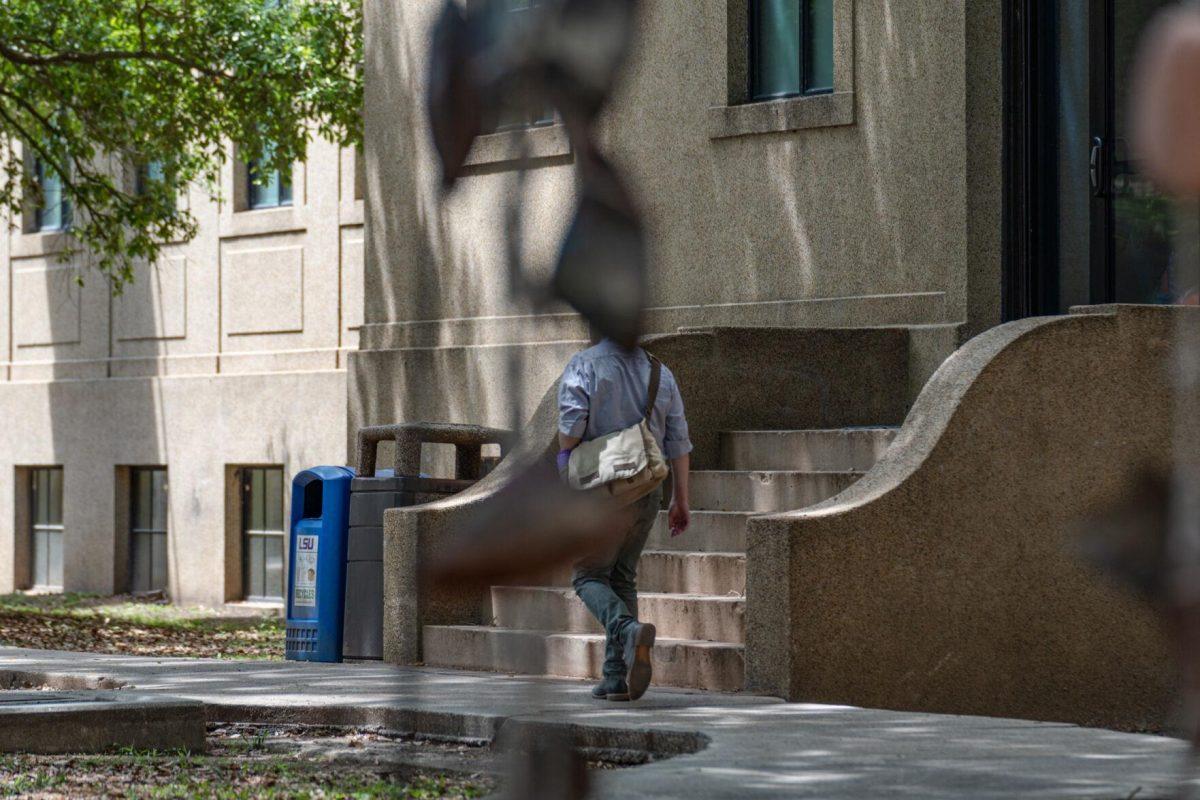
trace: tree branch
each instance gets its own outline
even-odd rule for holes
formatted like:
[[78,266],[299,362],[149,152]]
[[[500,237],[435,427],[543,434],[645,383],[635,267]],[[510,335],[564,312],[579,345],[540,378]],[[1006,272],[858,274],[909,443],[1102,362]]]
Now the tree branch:
[[78,199],[88,211],[94,214],[95,210],[91,203],[76,190],[70,176],[70,172],[45,148],[38,141],[23,125],[10,114],[3,104],[0,104],[0,117],[8,123],[16,132],[23,143],[35,150],[40,157],[49,164],[52,170],[59,175],[65,185],[70,185],[72,189],[69,193],[73,199]]
[[92,65],[105,62],[137,60],[170,63],[183,69],[192,70],[213,78],[234,79],[232,74],[221,70],[217,70],[200,63],[190,61],[170,53],[142,49],[136,50],[101,50],[89,53],[66,51],[49,55],[38,55],[24,52],[0,41],[0,56],[13,63],[28,66],[45,66],[69,64]]

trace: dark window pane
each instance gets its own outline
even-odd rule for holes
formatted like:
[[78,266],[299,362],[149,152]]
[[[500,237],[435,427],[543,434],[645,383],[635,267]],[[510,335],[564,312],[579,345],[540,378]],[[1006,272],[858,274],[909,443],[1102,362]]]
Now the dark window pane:
[[262,537],[251,536],[247,538],[246,557],[246,596],[251,597],[263,596],[263,583],[264,545]]
[[[555,109],[552,105],[540,105],[531,98],[524,96],[522,92],[516,90],[507,100],[499,110],[498,114],[494,120],[489,120],[488,130],[498,132],[553,124],[556,120]],[[499,7],[513,15],[507,18],[515,24],[523,24],[530,19],[527,15],[530,10],[542,5],[542,0],[505,0]]]
[[278,170],[263,170],[261,165],[269,161],[273,154],[273,149],[267,148],[260,158],[250,160],[247,164],[247,202],[250,209],[286,206],[292,205],[292,188],[289,175]]
[[805,91],[815,93],[833,90],[833,0],[807,0],[805,35],[805,54],[806,58]]
[[35,162],[35,178],[40,189],[41,199],[35,213],[35,228],[40,231],[60,230],[70,226],[70,208],[63,191],[63,182],[58,174],[39,158]]
[[283,473],[281,469],[272,468],[265,470],[265,496],[264,500],[265,514],[262,530],[284,531],[283,514]]
[[284,558],[283,551],[284,537],[280,536],[264,537],[264,573],[262,595],[266,597],[283,598],[284,576]]
[[165,170],[162,161],[152,161],[147,164],[140,165],[137,170],[135,192],[140,195],[146,194],[149,190],[152,183],[162,183],[165,179]]
[[131,589],[136,592],[149,591],[151,584],[151,565],[152,561],[151,544],[151,535],[144,533],[135,533],[132,537],[132,554]]
[[133,512],[132,516],[133,528],[143,530],[149,529],[151,525],[150,512],[151,507],[150,496],[150,474],[144,470],[136,470],[133,476]]
[[[135,191],[138,195],[146,195],[157,184],[165,184],[173,181],[162,161],[152,161],[137,167]],[[175,206],[175,199],[173,194],[164,201],[172,210]]]
[[48,583],[49,563],[50,558],[48,537],[46,531],[33,531],[33,582],[35,586],[44,586]]
[[165,533],[155,533],[150,535],[152,539],[152,550],[153,554],[151,576],[151,590],[165,589],[167,584],[168,559],[167,548],[167,538]]
[[48,556],[47,572],[45,585],[54,588],[62,588],[63,584],[63,535],[61,531],[47,532]]
[[151,471],[152,479],[152,505],[151,528],[157,531],[166,531],[168,527],[167,522],[167,497],[166,470],[155,470]]
[[751,72],[752,76],[751,95],[755,99],[799,94],[801,90],[801,8],[801,0],[751,0],[752,26]]
[[264,475],[261,469],[249,469],[250,505],[249,530],[262,530],[264,521]]
[[33,524],[47,524],[49,517],[49,494],[46,470],[34,470],[32,477],[33,495]]
[[47,524],[62,525],[62,469],[47,469],[47,482],[49,496]]

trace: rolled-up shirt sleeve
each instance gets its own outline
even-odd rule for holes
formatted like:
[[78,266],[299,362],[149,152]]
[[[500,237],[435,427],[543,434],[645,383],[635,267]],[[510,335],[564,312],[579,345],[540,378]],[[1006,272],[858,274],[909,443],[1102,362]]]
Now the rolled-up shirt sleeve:
[[689,437],[688,425],[686,420],[683,401],[677,385],[672,380],[672,387],[671,400],[665,418],[664,449],[664,457],[670,461],[690,453],[693,447]]
[[574,357],[568,364],[561,378],[558,394],[559,406],[559,430],[563,435],[575,438],[583,438],[587,425],[590,405],[587,369],[587,365]]

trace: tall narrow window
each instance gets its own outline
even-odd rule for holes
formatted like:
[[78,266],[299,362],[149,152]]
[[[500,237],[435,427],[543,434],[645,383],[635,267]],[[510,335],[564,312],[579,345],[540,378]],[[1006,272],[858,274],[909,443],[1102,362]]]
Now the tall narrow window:
[[166,589],[168,580],[167,536],[168,504],[167,472],[165,468],[133,468],[131,475],[132,498],[130,542],[131,562],[131,590],[137,592],[144,592]]
[[32,469],[30,473],[30,488],[32,576],[33,589],[61,590],[63,586],[63,537],[62,506],[63,488],[61,467]]
[[826,93],[833,90],[833,0],[750,0],[750,96],[752,100],[764,100],[794,96]]
[[258,467],[241,469],[244,592],[247,599],[262,599],[277,600],[283,598],[285,582],[284,564],[285,534],[284,522],[283,469],[278,467]]
[[39,157],[34,160],[34,170],[40,196],[35,211],[34,230],[39,231],[55,231],[69,228],[71,220],[71,208],[69,200],[64,195],[62,178],[44,160]]
[[292,193],[291,176],[284,171],[265,169],[263,165],[270,161],[274,149],[267,147],[260,157],[247,162],[246,176],[247,180],[247,207],[253,209],[292,206]]

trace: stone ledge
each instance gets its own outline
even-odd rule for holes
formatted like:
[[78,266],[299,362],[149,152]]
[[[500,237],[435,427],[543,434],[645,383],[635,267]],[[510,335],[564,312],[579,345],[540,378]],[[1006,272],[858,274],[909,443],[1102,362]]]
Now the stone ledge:
[[707,126],[709,139],[719,139],[751,135],[787,132],[819,128],[852,125],[855,120],[855,105],[854,92],[846,91],[746,104],[710,107],[707,111]]
[[[894,294],[852,295],[650,307],[645,311],[644,324],[648,333],[665,333],[687,328],[704,328],[716,326],[847,327],[905,325],[939,325],[947,320],[945,293],[936,291]],[[573,312],[535,315],[503,315],[365,323],[361,330],[361,351],[419,348],[470,347],[476,346],[587,341],[588,332],[583,319]]]
[[[550,125],[517,129],[479,136],[464,162],[464,166],[480,166],[518,162],[523,156],[531,160],[568,156],[573,153],[565,124]],[[527,152],[522,155],[522,145],[527,148]]]

